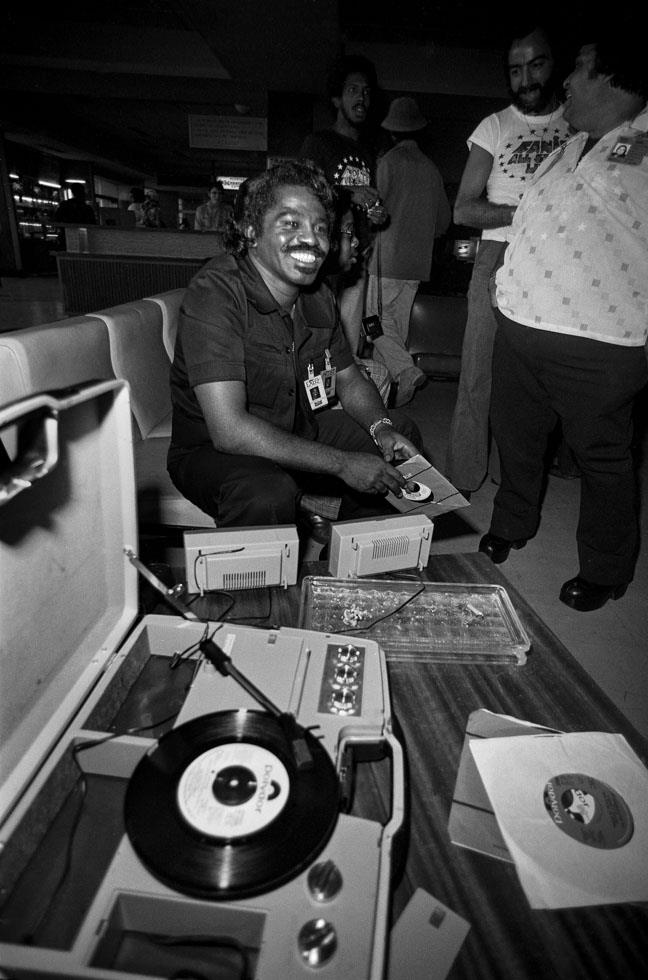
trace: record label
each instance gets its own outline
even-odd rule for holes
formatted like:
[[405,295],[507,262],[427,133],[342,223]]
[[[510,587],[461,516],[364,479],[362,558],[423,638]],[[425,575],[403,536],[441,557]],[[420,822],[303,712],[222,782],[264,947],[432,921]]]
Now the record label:
[[601,849],[613,849],[623,847],[632,837],[635,828],[631,812],[623,797],[611,787],[597,778],[580,773],[568,773],[555,776],[545,784],[543,796],[544,805],[555,826],[568,836],[586,845]]
[[403,497],[408,500],[413,501],[424,501],[428,499],[432,496],[432,491],[426,484],[420,483],[415,484],[416,489],[410,492],[403,490]]
[[253,834],[272,823],[283,809],[288,799],[289,777],[286,768],[276,756],[262,746],[240,742],[222,744],[209,749],[191,761],[179,780],[177,794],[178,807],[183,818],[200,833],[223,840],[232,839]]

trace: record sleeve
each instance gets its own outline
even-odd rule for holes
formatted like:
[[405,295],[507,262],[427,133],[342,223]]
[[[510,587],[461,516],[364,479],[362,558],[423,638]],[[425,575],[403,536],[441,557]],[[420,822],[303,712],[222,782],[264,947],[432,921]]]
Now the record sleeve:
[[505,715],[497,714],[483,708],[473,711],[469,716],[462,750],[448,823],[448,830],[452,843],[513,864],[513,860],[506,846],[490,800],[481,778],[470,747],[471,741],[496,737],[527,736],[533,734],[557,734],[553,730]]
[[622,735],[594,732],[495,738],[470,741],[470,747],[507,847],[515,863],[520,882],[533,908],[560,908],[613,903],[648,901],[648,771]]

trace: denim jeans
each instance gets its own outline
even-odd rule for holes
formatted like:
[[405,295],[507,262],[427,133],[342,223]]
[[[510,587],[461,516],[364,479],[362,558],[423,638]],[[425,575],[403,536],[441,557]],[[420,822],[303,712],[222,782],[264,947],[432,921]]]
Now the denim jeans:
[[419,280],[402,280],[369,275],[366,307],[368,315],[378,314],[378,289],[380,285],[382,311],[381,320],[383,335],[374,341],[375,355],[386,367],[395,382],[403,371],[415,368],[414,362],[407,349],[407,344],[411,311],[419,284]]
[[497,324],[490,296],[490,282],[501,261],[507,243],[491,240],[480,242],[468,292],[468,311],[462,350],[460,375],[456,402],[450,427],[445,474],[455,487],[469,491],[477,490],[487,475],[490,444],[490,430],[489,417],[491,393],[491,371],[493,347]]

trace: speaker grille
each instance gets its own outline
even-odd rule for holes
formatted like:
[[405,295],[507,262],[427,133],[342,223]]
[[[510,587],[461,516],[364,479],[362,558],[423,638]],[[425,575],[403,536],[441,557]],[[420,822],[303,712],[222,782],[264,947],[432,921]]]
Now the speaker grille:
[[393,537],[374,539],[373,544],[373,553],[372,557],[377,560],[396,557],[408,554],[409,542],[409,538],[405,535],[393,536]]
[[223,589],[238,589],[261,588],[266,586],[266,571],[264,570],[233,573],[227,573],[223,575]]

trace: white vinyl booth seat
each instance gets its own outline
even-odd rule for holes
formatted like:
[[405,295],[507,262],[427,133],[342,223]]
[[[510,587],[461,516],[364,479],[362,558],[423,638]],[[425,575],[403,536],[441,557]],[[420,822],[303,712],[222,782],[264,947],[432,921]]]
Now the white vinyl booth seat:
[[113,377],[108,336],[104,326],[91,316],[81,316],[48,324],[0,334],[0,402],[4,405],[37,392],[67,388],[87,381],[109,379]]
[[[112,337],[105,315],[86,315],[0,335],[0,403],[4,404],[40,392],[76,386],[88,381],[120,377],[129,383],[131,397],[138,517],[140,525],[157,525],[187,528],[214,527],[213,520],[181,495],[172,483],[166,469],[166,455],[169,443],[171,406],[168,391],[168,361],[165,352],[166,374],[163,380],[158,362],[152,385],[147,384],[141,367],[150,359],[144,346],[136,350],[132,342],[139,327],[145,324],[138,337],[155,348],[147,314],[159,320],[161,338],[161,312],[155,304],[139,301],[144,305],[142,318],[131,303],[122,313],[121,308],[103,312],[111,315]],[[125,323],[132,333],[128,339]],[[150,353],[151,364],[155,362],[155,355]]]
[[164,293],[146,297],[146,301],[154,303],[159,306],[162,314],[162,339],[169,361],[173,361],[178,319],[180,308],[185,291],[182,287]]
[[128,381],[131,393],[131,407],[139,438],[135,445],[135,454],[140,524],[174,527],[214,527],[214,520],[179,493],[171,481],[166,468],[166,458],[170,440],[172,410],[169,385],[170,359],[165,341],[164,324],[168,338],[174,337],[174,326],[184,290],[178,289],[154,299],[144,299],[95,312],[91,314],[105,323],[109,335],[112,370],[115,376]]

